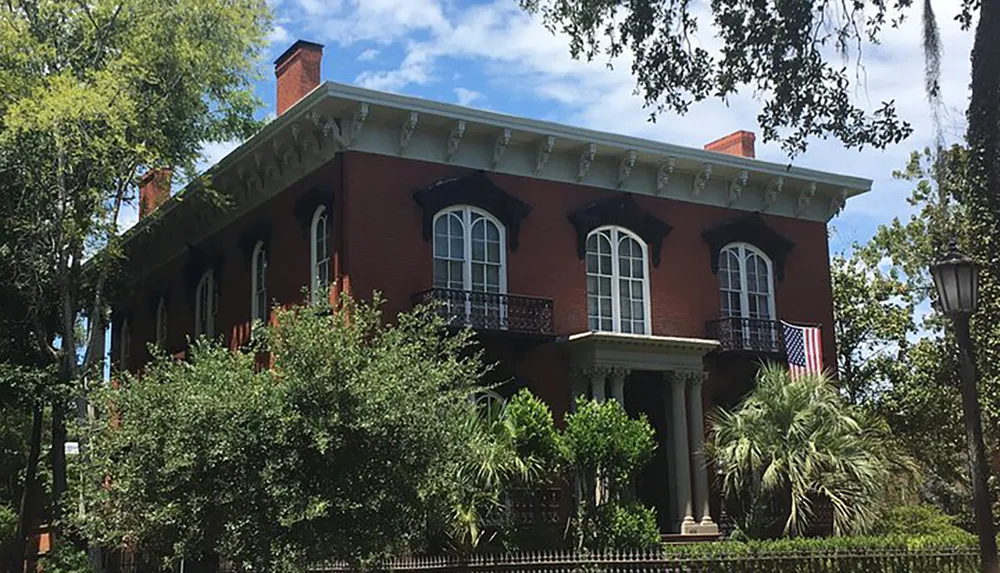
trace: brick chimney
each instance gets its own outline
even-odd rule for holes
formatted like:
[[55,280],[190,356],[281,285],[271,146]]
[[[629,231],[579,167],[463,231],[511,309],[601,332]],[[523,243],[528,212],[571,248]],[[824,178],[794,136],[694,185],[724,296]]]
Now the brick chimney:
[[740,130],[705,145],[704,149],[710,151],[751,158],[755,158],[755,133],[748,131]]
[[276,110],[279,116],[318,86],[321,80],[321,66],[323,45],[299,39],[274,61],[277,90],[277,97]]
[[170,198],[172,170],[167,168],[152,168],[141,176],[139,183],[140,187],[139,194],[139,216],[140,220],[148,215]]

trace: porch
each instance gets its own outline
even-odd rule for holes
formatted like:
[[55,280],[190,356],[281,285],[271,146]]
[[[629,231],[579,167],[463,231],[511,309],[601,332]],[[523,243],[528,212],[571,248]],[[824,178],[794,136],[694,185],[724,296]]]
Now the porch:
[[641,472],[636,485],[636,495],[644,503],[657,509],[661,530],[670,535],[710,538],[719,535],[719,528],[711,516],[707,467],[703,452],[705,430],[702,386],[705,376],[703,361],[705,355],[720,348],[717,340],[594,332],[570,335],[564,342],[572,370],[572,397],[586,396],[599,401],[615,399],[632,415],[645,414],[657,432],[658,449],[654,460]]

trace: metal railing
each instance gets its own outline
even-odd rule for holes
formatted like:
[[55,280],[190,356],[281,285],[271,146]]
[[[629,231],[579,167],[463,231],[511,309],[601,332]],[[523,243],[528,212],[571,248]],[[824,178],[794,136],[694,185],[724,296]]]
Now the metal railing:
[[497,331],[543,335],[555,335],[552,299],[453,289],[433,288],[413,295],[413,305],[435,303],[437,311],[442,315],[452,320],[456,326],[469,326],[476,330]]
[[723,317],[706,323],[706,329],[708,337],[719,340],[723,350],[736,351],[742,351],[778,354],[784,352],[783,338],[780,324],[778,320],[735,317]]
[[[973,573],[979,570],[979,557],[975,548],[901,548],[788,550],[759,552],[741,550],[725,551],[716,545],[717,550],[677,549],[665,551],[633,552],[614,552],[594,554],[563,552],[532,552],[480,555],[466,558],[448,557],[426,557],[395,559],[374,564],[367,570],[404,573],[432,572],[443,573],[561,573],[578,572],[598,573],[799,573],[884,572]],[[341,573],[353,571],[346,563],[332,563],[310,569],[314,573]]]

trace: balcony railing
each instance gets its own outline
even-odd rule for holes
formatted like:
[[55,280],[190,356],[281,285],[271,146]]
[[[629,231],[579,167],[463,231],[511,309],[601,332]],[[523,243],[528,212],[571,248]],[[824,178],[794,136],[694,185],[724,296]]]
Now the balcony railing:
[[413,305],[435,303],[439,313],[452,320],[456,326],[469,326],[476,330],[491,331],[504,331],[513,333],[537,335],[555,335],[554,324],[553,303],[551,299],[504,294],[439,288],[434,288],[413,295]]
[[760,353],[771,353],[778,354],[784,351],[783,339],[780,322],[776,320],[735,317],[726,317],[711,321],[706,324],[707,335],[711,338],[718,339],[724,351],[742,351]]

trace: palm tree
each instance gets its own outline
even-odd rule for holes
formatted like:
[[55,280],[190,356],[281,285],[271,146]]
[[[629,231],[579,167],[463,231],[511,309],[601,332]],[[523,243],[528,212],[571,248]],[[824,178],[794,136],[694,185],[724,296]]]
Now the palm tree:
[[815,502],[825,498],[832,507],[835,534],[864,532],[874,524],[885,493],[892,483],[896,463],[885,439],[884,425],[843,401],[825,374],[809,374],[792,377],[786,369],[777,365],[764,365],[758,374],[756,389],[732,412],[717,412],[712,422],[713,437],[707,452],[720,475],[722,493],[740,528],[750,537],[804,534],[813,520]]

